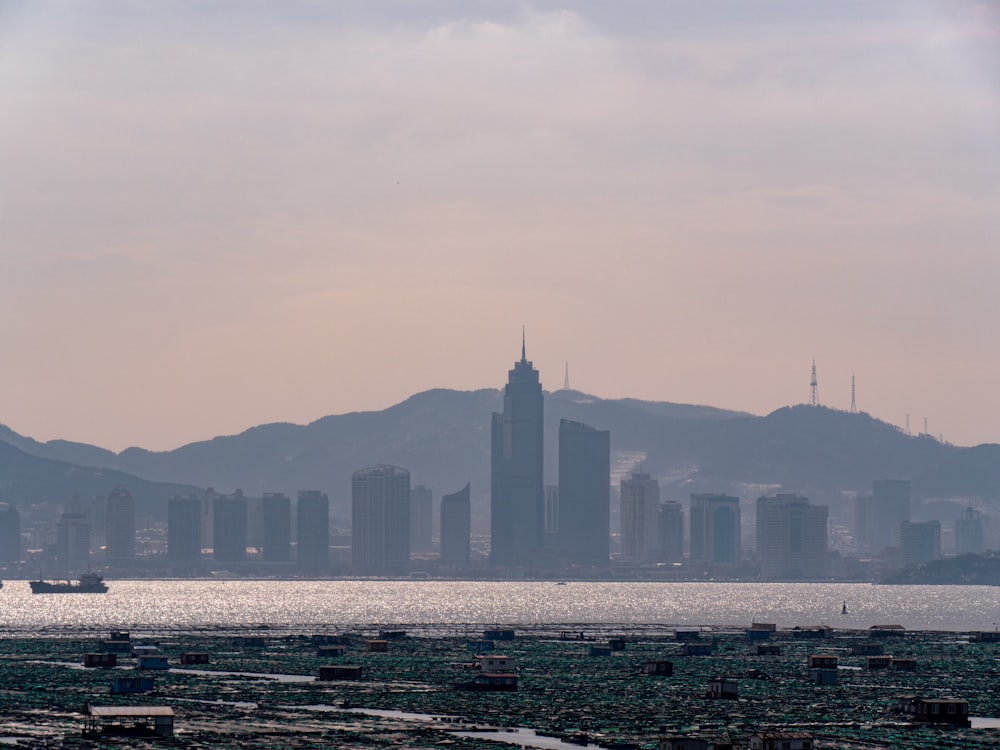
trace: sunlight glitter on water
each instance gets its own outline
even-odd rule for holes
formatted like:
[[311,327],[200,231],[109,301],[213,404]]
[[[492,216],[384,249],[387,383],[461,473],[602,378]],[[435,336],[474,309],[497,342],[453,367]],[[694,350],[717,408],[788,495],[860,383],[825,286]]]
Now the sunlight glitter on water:
[[[548,582],[184,580],[109,581],[110,591],[102,595],[32,595],[25,581],[9,581],[0,592],[0,630],[102,628],[138,626],[183,629],[264,625],[282,628],[400,623],[419,624],[594,624],[746,626],[753,621],[775,622],[779,627],[822,624],[843,628],[865,628],[878,623],[899,623],[910,629],[947,630],[994,630],[1000,620],[1000,587],[944,586],[881,586],[866,584],[693,583],[575,582],[561,586]],[[840,614],[843,601],[848,604],[848,615]]]

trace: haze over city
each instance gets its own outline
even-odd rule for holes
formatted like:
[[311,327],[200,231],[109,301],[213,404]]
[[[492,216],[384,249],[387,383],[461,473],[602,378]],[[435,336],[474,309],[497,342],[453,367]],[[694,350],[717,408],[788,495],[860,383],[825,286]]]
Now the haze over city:
[[914,427],[963,445],[1000,440],[1000,349],[995,334],[1000,280],[1000,18],[995,4],[971,2],[753,2],[497,3],[492,2],[127,4],[60,2],[0,2],[0,313],[3,317],[0,421],[31,437],[163,449],[273,421],[307,422],[328,414],[385,407],[423,389],[499,387],[519,349],[522,323],[545,389],[561,388],[567,361],[573,388],[598,395],[705,404],[760,413],[809,399],[810,365],[817,360],[820,403],[846,410],[856,374],[858,408],[900,426],[909,412]]

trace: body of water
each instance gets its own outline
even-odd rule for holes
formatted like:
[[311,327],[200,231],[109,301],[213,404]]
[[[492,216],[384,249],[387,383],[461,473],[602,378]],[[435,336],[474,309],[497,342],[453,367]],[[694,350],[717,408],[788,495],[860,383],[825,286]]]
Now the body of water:
[[780,627],[826,624],[839,628],[865,629],[874,624],[897,623],[914,630],[995,630],[1000,622],[1000,587],[962,586],[884,586],[868,584],[572,582],[566,585],[547,582],[184,580],[109,580],[109,592],[101,595],[69,594],[32,595],[26,581],[6,581],[0,592],[0,632],[117,628],[180,629],[267,627],[284,630],[390,624],[456,627],[499,624],[550,625],[704,626],[745,627],[754,621],[775,623]]

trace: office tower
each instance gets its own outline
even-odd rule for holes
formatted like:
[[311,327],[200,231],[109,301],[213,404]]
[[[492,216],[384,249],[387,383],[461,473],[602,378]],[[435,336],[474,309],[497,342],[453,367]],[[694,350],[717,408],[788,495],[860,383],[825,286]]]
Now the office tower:
[[282,493],[264,493],[262,500],[263,529],[262,534],[262,560],[269,562],[287,562],[291,560],[291,499]]
[[202,501],[199,497],[174,495],[169,498],[167,504],[167,559],[173,562],[192,563],[200,561],[202,544]]
[[406,469],[387,465],[380,465],[355,472],[352,477],[352,553],[353,569],[356,574],[402,574],[408,570],[410,555],[410,474]]
[[898,546],[900,542],[899,535],[900,524],[910,520],[910,481],[885,479],[874,481],[871,510],[871,520],[869,530],[869,544],[872,550],[877,552],[888,546]]
[[955,520],[955,554],[982,554],[985,548],[984,543],[984,530],[983,515],[979,510],[969,507],[964,509],[960,517]]
[[559,487],[556,485],[545,485],[544,490],[544,513],[543,530],[545,547],[557,546],[559,543]]
[[20,515],[16,507],[5,502],[0,504],[0,562],[15,562],[22,560],[21,523]]
[[596,429],[583,423],[562,419],[559,426],[559,447],[558,530],[561,547],[565,549],[569,563],[585,565],[608,565],[610,553],[610,431]]
[[543,450],[543,396],[538,372],[526,358],[525,346],[522,340],[522,357],[509,372],[503,398],[503,412],[492,414],[491,447],[491,542],[490,563],[495,566],[521,566],[529,564],[532,553],[542,547],[544,527]]
[[85,568],[91,558],[91,523],[87,513],[83,511],[82,505],[78,498],[67,504],[66,509],[60,516],[57,523],[56,555],[68,571],[74,571]]
[[711,494],[692,494],[690,510],[690,556],[693,561],[720,564],[730,564],[740,561],[740,517],[739,498],[730,496]]
[[411,487],[410,496],[410,553],[429,553],[433,551],[433,511],[432,490],[421,484]]
[[213,557],[216,561],[239,562],[246,560],[248,535],[248,502],[240,489],[235,494],[228,496],[216,496],[213,501]]
[[327,495],[317,490],[304,490],[297,493],[297,562],[300,569],[315,572],[326,572],[329,568],[329,500]]
[[469,563],[470,559],[471,509],[470,496],[470,487],[468,483],[462,490],[442,497],[440,512],[440,559],[442,563],[465,565]]
[[815,580],[825,578],[828,572],[828,506],[811,505],[807,497],[788,493],[782,493],[771,497],[762,497],[757,500],[756,511],[756,541],[761,569],[761,577],[768,580]]
[[120,486],[109,494],[106,500],[106,557],[110,560],[129,560],[134,558],[135,552],[135,503],[132,494],[126,489]]
[[683,559],[684,543],[684,513],[681,503],[674,501],[665,501],[660,506],[658,525],[659,535],[659,550],[660,560],[664,562],[678,562]]
[[919,522],[904,521],[900,525],[899,537],[900,563],[905,566],[922,564],[941,558],[941,526],[938,520]]
[[658,546],[659,542],[658,523],[660,500],[660,490],[658,482],[646,473],[637,472],[629,479],[621,479],[620,487],[621,559],[626,563],[652,562],[658,558]]

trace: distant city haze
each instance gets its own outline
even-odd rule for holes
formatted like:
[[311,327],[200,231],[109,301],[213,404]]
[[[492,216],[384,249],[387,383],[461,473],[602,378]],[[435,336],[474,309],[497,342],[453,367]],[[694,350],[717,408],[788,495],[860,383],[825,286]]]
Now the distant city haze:
[[0,6],[0,422],[39,440],[67,439],[120,450],[133,444],[158,451],[275,421],[305,423],[329,414],[384,408],[424,389],[499,387],[520,350],[522,329],[545,390],[562,388],[567,361],[572,388],[600,396],[706,404],[760,414],[810,399],[810,367],[816,359],[819,403],[847,410],[855,375],[857,409],[903,427],[962,445],[1000,441],[1000,251],[1000,12],[996,3],[839,0],[764,2],[412,2],[141,4],[14,1]]

